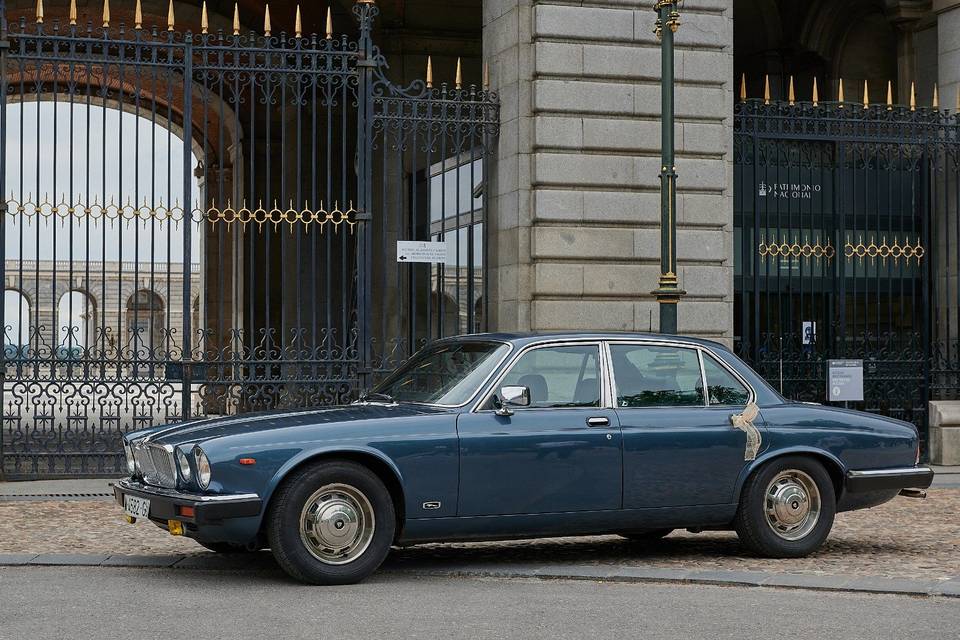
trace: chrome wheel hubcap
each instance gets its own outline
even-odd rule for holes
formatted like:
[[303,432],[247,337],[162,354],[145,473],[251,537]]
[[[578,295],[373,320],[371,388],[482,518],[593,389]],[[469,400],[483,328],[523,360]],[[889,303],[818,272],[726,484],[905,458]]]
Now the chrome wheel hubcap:
[[780,473],[769,483],[765,495],[765,512],[768,525],[781,538],[792,541],[802,539],[814,529],[819,519],[821,507],[820,493],[814,480],[805,472],[797,470],[785,470]]
[[301,513],[300,522],[301,539],[309,553],[322,562],[336,565],[349,563],[364,553],[372,539],[375,527],[375,522],[372,505],[361,491],[352,486],[344,484],[330,484],[320,488],[307,500]]

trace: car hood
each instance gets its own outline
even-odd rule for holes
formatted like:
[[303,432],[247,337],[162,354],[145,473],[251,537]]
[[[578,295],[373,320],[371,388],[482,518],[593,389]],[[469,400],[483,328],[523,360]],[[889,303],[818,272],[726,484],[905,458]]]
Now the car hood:
[[[452,411],[444,408],[412,404],[363,403],[327,408],[253,413],[222,417],[203,418],[159,427],[144,433],[146,441],[161,444],[176,445],[212,439],[226,436],[302,426],[314,426],[326,424],[338,424],[378,419],[438,414]],[[135,438],[140,434],[132,434]]]

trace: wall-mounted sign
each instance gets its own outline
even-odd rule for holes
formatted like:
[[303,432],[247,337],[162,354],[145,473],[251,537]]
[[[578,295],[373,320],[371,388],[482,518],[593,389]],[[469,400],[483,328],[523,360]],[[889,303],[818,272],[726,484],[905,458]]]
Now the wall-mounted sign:
[[397,241],[397,262],[401,263],[405,262],[420,263],[444,263],[447,259],[447,246],[445,242],[414,241]]
[[816,322],[810,321],[802,321],[802,345],[811,345],[816,343]]
[[770,183],[760,182],[758,190],[758,196],[780,199],[811,199],[813,194],[821,192],[822,188],[820,184],[790,183]]
[[830,402],[853,401],[863,401],[863,360],[828,360],[827,393],[827,398]]

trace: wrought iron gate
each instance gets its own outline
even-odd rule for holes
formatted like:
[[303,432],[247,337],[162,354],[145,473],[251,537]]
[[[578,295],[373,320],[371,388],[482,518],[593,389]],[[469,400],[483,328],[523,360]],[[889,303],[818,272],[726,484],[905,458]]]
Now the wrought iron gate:
[[939,109],[846,103],[796,103],[744,100],[735,107],[735,319],[737,350],[790,398],[823,402],[826,396],[826,367],[828,358],[864,359],[864,401],[855,407],[913,422],[926,434],[928,400],[960,395],[958,253],[960,249],[960,115]]
[[[167,25],[144,26],[138,1],[133,25],[112,23],[106,2],[102,18],[77,20],[75,2],[56,19],[50,6],[29,16],[9,16],[0,1],[0,90],[7,101],[0,113],[0,169],[4,339],[0,476],[12,478],[114,474],[122,469],[121,432],[200,415],[341,403],[428,339],[447,333],[474,331],[485,326],[483,268],[486,158],[499,126],[498,98],[484,88],[440,85],[421,81],[399,88],[386,79],[386,61],[370,38],[377,5],[360,1],[353,8],[357,35],[302,34],[298,10],[294,34],[272,32],[268,13],[262,34],[242,32],[235,14],[233,30],[209,30],[205,8],[199,33],[178,30],[171,10]],[[395,240],[440,240],[450,247],[447,264],[401,264],[396,259]]]

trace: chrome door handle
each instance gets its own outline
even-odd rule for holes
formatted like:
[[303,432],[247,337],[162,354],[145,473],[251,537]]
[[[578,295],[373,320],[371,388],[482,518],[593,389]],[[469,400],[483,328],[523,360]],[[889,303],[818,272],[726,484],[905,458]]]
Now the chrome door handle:
[[604,427],[609,426],[610,422],[607,417],[590,417],[585,421],[589,427]]

